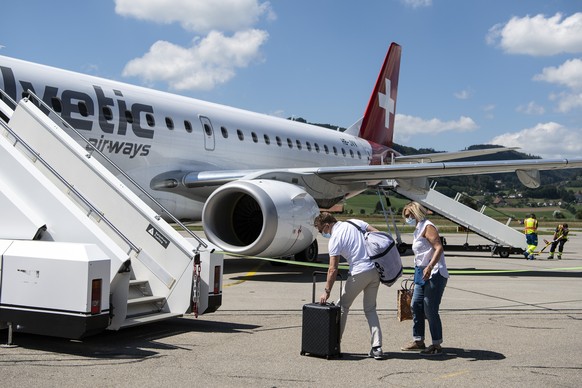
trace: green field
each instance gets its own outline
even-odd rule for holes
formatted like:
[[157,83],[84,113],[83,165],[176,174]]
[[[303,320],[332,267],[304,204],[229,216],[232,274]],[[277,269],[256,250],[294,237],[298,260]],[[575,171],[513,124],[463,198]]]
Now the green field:
[[[555,207],[533,208],[519,208],[503,207],[498,209],[486,207],[485,214],[505,224],[511,218],[510,226],[519,229],[521,228],[520,221],[524,219],[530,213],[535,213],[541,230],[552,230],[558,223],[567,222],[571,228],[582,228],[582,220],[578,220],[574,219],[574,215],[566,210]],[[364,193],[345,201],[344,212],[337,217],[342,218],[352,217],[365,219],[369,222],[376,224],[385,224],[383,213],[376,211],[380,199],[377,194]],[[412,228],[404,225],[401,215],[402,207],[411,200],[390,196],[389,199],[398,226],[403,232],[412,231]],[[457,226],[452,222],[435,214],[431,218],[439,227],[443,233],[448,233],[457,231]],[[555,219],[553,216],[555,210],[560,210],[566,218],[562,219]]]

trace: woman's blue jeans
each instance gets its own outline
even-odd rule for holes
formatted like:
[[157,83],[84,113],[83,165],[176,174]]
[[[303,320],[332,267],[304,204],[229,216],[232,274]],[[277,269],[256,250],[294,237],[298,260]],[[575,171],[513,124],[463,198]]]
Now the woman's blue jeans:
[[443,340],[442,331],[442,325],[439,313],[439,308],[446,284],[448,279],[443,277],[437,272],[428,280],[422,285],[415,284],[411,306],[413,314],[413,339],[416,341],[424,341],[425,333],[425,317],[428,321],[431,336],[433,345],[441,344]]

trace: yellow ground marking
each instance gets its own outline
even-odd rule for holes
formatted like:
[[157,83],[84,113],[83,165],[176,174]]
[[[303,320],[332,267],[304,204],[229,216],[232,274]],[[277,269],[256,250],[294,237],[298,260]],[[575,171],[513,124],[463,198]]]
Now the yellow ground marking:
[[261,267],[265,264],[265,261],[262,261],[254,268],[243,276],[243,278],[227,284],[223,284],[223,288],[232,286],[237,285],[243,283],[256,274],[260,268]]

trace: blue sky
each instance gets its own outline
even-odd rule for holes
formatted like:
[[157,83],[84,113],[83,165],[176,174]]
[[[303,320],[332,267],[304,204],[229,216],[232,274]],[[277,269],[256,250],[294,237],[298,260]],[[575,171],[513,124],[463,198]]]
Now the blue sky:
[[302,117],[310,122],[327,123],[348,127],[362,116],[388,46],[393,40],[403,46],[394,142],[418,148],[427,147],[442,151],[457,151],[474,144],[492,143],[520,147],[522,152],[548,157],[582,156],[582,0],[371,0],[356,1],[324,0],[86,0],[28,0],[3,4],[3,20],[0,26],[0,54],[145,86],[281,117]]

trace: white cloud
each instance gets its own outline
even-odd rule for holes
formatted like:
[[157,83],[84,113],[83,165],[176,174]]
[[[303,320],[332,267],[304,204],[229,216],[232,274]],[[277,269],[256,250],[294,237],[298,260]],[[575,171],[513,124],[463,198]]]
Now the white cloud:
[[494,113],[496,106],[493,104],[489,104],[484,106],[483,105],[482,109],[485,113],[485,118],[490,119],[494,119],[495,116]]
[[463,90],[453,93],[454,97],[461,100],[466,100],[470,98],[472,94],[473,93],[469,90]]
[[550,95],[550,100],[557,101],[557,105],[556,110],[561,113],[566,113],[574,109],[582,108],[582,93],[574,93],[563,92],[559,93]]
[[184,29],[201,33],[206,33],[213,30],[228,31],[232,32],[246,29],[256,24],[262,15],[266,15],[270,19],[275,17],[269,2],[261,3],[257,0],[126,0],[115,0],[116,5],[115,10],[118,14],[142,20],[163,24],[179,23]]
[[547,158],[565,158],[578,157],[582,152],[582,142],[579,141],[582,137],[582,128],[567,128],[555,122],[550,122],[546,123],[539,123],[535,127],[524,129],[518,132],[510,133],[506,133],[495,137],[488,143],[510,147],[520,147],[522,152]]
[[582,90],[582,59],[577,58],[575,59],[568,60],[558,67],[547,67],[543,69],[541,74],[534,75],[533,79],[537,81],[544,81],[550,83],[562,85],[575,90]]
[[[116,13],[124,16],[161,24],[179,23],[185,30],[208,35],[202,37],[194,36],[191,47],[183,47],[171,42],[161,40],[154,43],[144,55],[128,62],[123,71],[123,76],[136,76],[150,84],[160,81],[166,82],[173,90],[209,90],[232,79],[236,74],[237,69],[246,67],[250,64],[261,60],[260,48],[268,40],[268,32],[251,28],[264,14],[269,19],[275,18],[269,3],[255,0],[116,0]],[[232,34],[227,37],[225,30]]]
[[532,101],[525,105],[521,105],[516,108],[517,112],[526,114],[531,115],[540,115],[545,113],[545,111],[544,107],[537,104],[533,101]]
[[458,120],[444,121],[434,118],[429,120],[402,114],[397,114],[395,120],[395,127],[399,129],[395,133],[396,143],[404,143],[410,141],[411,137],[417,135],[426,135],[435,136],[444,132],[468,132],[476,130],[478,127],[476,123],[469,117],[461,116]]
[[568,60],[558,67],[547,67],[542,70],[542,73],[538,74],[532,78],[536,81],[542,81],[567,87],[571,91],[556,93],[550,95],[550,100],[557,101],[557,105],[556,109],[558,112],[565,113],[575,109],[582,108],[582,59],[576,58]]
[[132,60],[124,67],[123,76],[138,76],[149,82],[166,81],[173,90],[208,90],[231,79],[235,74],[235,69],[246,67],[253,61],[257,60],[259,49],[268,37],[267,32],[260,30],[248,30],[235,33],[232,37],[228,37],[219,32],[214,31],[209,33],[207,37],[201,40],[195,39],[191,47],[186,48],[164,41],[157,41],[144,56]]
[[564,53],[577,53],[582,52],[582,13],[577,13],[565,18],[561,13],[557,13],[551,18],[541,14],[531,17],[529,15],[522,18],[513,17],[505,24],[498,24],[490,28],[486,38],[489,44],[499,45],[506,52],[512,54],[524,54],[536,56],[546,56]]
[[401,0],[404,4],[413,8],[428,7],[432,5],[432,0]]

